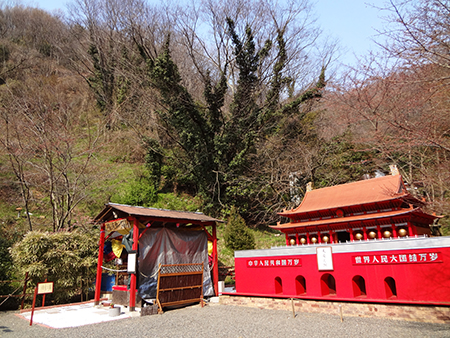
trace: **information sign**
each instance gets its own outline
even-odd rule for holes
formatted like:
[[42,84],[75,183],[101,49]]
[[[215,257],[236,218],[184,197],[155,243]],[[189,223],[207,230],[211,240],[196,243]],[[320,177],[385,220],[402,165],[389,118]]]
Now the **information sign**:
[[330,247],[318,247],[316,251],[318,267],[319,272],[320,271],[332,271],[333,269],[332,248]]
[[38,283],[37,286],[38,289],[37,294],[41,295],[42,294],[48,294],[53,293],[53,289],[54,283],[52,282],[45,282],[41,283]]

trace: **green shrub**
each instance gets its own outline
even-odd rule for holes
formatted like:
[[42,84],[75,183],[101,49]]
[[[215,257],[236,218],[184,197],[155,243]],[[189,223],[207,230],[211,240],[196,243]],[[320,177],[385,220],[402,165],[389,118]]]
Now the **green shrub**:
[[156,202],[149,205],[149,206],[154,208],[175,210],[184,211],[194,212],[201,209],[202,205],[202,200],[198,197],[192,197],[186,194],[166,193],[159,193],[158,198]]
[[147,178],[141,178],[143,179],[133,181],[119,194],[111,197],[111,202],[122,204],[137,206],[142,206],[147,207],[154,203],[158,200],[158,192],[154,185]]
[[232,250],[249,250],[255,248],[255,240],[254,236],[248,229],[243,218],[239,214],[235,207],[232,207],[226,228],[224,234],[225,246]]
[[[53,233],[33,231],[24,236],[23,240],[14,245],[11,252],[14,265],[19,275],[24,275],[28,270],[32,288],[39,282],[44,282],[46,278],[50,281],[54,281],[54,293],[49,297],[54,299],[58,303],[62,303],[67,301],[76,294],[80,294],[80,287],[81,281],[91,280],[92,284],[95,275],[98,250],[97,242],[98,242],[97,231],[85,232],[77,230],[72,232],[61,232]],[[90,287],[89,283],[85,283],[86,287]]]

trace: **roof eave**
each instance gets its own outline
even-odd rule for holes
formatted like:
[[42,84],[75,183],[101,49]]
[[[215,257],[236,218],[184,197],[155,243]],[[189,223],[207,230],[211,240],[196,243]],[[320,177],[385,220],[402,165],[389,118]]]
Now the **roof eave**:
[[[408,214],[412,214],[418,211],[422,215],[431,219],[441,218],[438,216],[432,215],[425,213],[419,208],[411,208],[398,213],[393,213],[381,215],[373,214],[368,214],[364,217],[353,218],[347,217],[332,219],[337,221],[330,223],[334,225],[350,222],[363,221],[374,219],[380,219],[400,216]],[[321,226],[326,225],[331,220],[328,219],[323,222],[316,221],[317,224],[306,223],[305,221],[303,225],[302,222],[296,223],[290,223],[282,224],[274,226],[269,226],[273,229],[282,231],[284,229],[288,230],[289,229],[301,228],[311,226]]]

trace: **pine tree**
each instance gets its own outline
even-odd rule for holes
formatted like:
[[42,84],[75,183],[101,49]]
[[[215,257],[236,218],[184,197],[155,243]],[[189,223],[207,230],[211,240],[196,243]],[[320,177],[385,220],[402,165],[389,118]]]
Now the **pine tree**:
[[224,235],[225,243],[226,247],[232,250],[250,250],[255,248],[255,239],[252,233],[248,229],[243,218],[239,214],[236,208],[233,206],[231,210],[230,216],[226,227]]

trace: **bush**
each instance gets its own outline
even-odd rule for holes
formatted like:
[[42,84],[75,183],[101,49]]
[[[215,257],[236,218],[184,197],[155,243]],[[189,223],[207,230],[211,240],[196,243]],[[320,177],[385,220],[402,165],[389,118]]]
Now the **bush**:
[[198,197],[192,197],[186,194],[166,193],[158,193],[158,200],[154,203],[150,204],[149,206],[154,208],[175,210],[184,211],[194,212],[201,209],[202,205],[202,200]]
[[137,206],[142,206],[146,207],[154,203],[158,200],[158,192],[153,183],[149,179],[143,178],[142,179],[133,181],[129,184],[121,194],[113,196],[111,199],[111,202],[116,203]]
[[[44,233],[35,231],[31,232],[24,236],[23,240],[14,245],[11,252],[14,265],[19,275],[24,275],[28,270],[31,281],[31,287],[33,287],[39,282],[44,282],[46,278],[50,281],[54,281],[54,292],[50,297],[54,299],[57,303],[62,303],[67,301],[75,295],[80,293],[80,289],[81,279],[93,281],[95,275],[98,250],[98,236],[97,231],[92,231],[88,233],[77,230],[73,232]],[[91,285],[86,285],[87,289]]]
[[250,250],[255,248],[255,239],[252,233],[248,229],[243,218],[239,214],[235,207],[232,207],[226,228],[224,234],[225,246],[232,250]]

